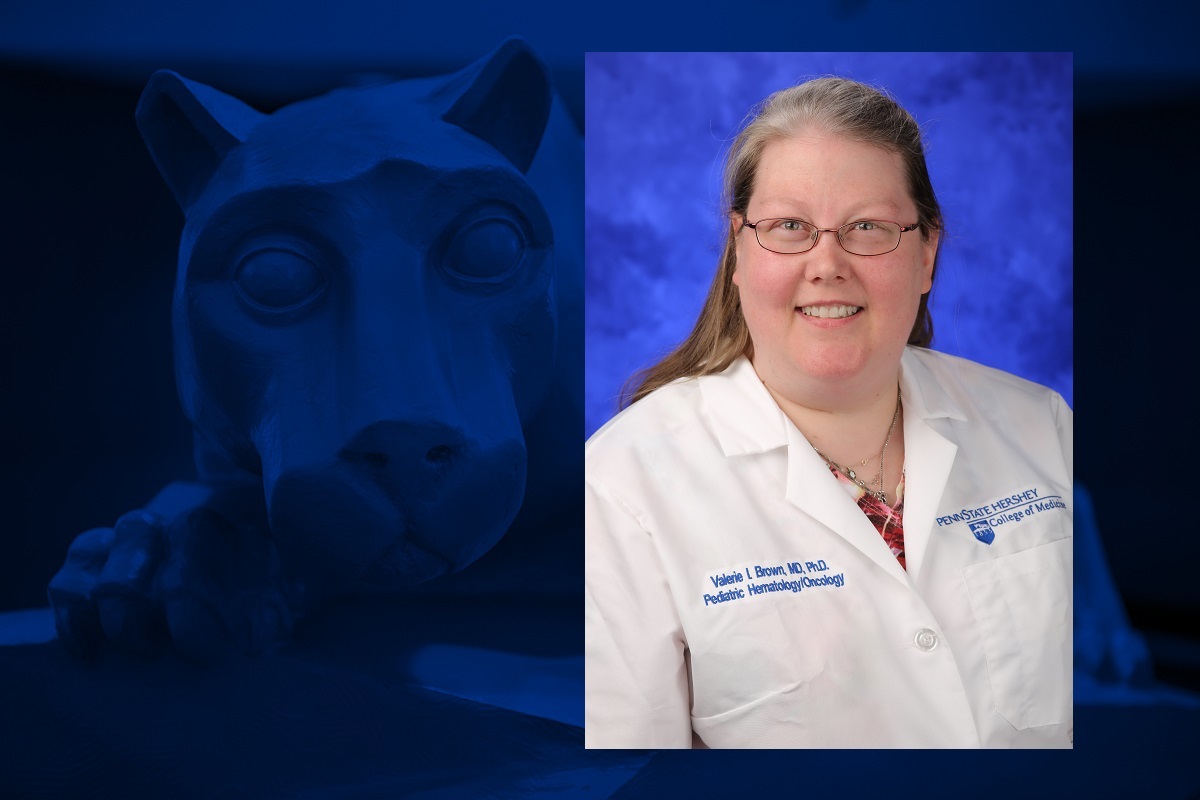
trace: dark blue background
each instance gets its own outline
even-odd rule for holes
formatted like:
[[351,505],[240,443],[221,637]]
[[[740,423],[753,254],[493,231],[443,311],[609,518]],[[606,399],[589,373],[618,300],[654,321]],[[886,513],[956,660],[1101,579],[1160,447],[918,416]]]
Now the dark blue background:
[[[72,535],[138,505],[166,481],[190,474],[189,440],[174,395],[169,352],[169,297],[180,214],[149,161],[133,126],[133,105],[150,71],[165,66],[236,93],[264,109],[329,88],[351,72],[435,73],[465,65],[509,34],[524,34],[548,62],[578,118],[582,119],[584,51],[915,50],[1072,51],[1075,70],[1075,389],[1077,474],[1092,490],[1114,575],[1135,624],[1149,633],[1160,677],[1197,685],[1200,583],[1194,580],[1188,543],[1198,432],[1189,391],[1196,337],[1188,299],[1197,295],[1196,253],[1161,243],[1152,233],[1182,217],[1187,226],[1199,178],[1194,137],[1200,121],[1200,51],[1194,45],[1195,19],[1178,4],[1104,2],[1056,4],[1027,0],[992,5],[894,0],[845,0],[781,7],[705,2],[613,2],[584,9],[552,3],[344,3],[336,10],[279,1],[48,4],[11,0],[0,7],[0,150],[5,161],[0,213],[4,283],[0,303],[4,390],[0,395],[1,608],[34,607]],[[701,797],[731,790],[839,792],[848,797],[865,788],[901,796],[1057,795],[1194,797],[1199,789],[1188,748],[1198,737],[1195,712],[1080,708],[1075,754],[995,754],[667,754],[629,793],[636,797],[660,787]]]

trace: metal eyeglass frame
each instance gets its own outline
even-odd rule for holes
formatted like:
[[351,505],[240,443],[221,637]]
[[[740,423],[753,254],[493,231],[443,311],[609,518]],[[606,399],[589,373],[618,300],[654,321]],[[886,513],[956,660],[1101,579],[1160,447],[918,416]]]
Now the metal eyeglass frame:
[[[752,223],[744,216],[741,228],[749,228],[754,231],[756,241],[764,250],[778,254],[788,255],[805,253],[815,248],[819,242],[820,234],[824,232],[834,233],[840,247],[847,253],[861,257],[873,257],[887,254],[896,250],[899,246],[903,234],[919,228],[919,221],[909,226],[905,226],[890,220],[858,220],[847,223],[837,229],[820,229],[803,220],[788,218],[765,218]],[[886,222],[900,228],[896,243],[891,249],[883,252],[866,255],[847,250],[842,240],[842,230],[863,222]],[[813,227],[815,235],[811,240],[812,244],[804,250],[788,252],[774,250],[764,245],[758,235],[758,226],[763,223],[778,220],[792,220]]]

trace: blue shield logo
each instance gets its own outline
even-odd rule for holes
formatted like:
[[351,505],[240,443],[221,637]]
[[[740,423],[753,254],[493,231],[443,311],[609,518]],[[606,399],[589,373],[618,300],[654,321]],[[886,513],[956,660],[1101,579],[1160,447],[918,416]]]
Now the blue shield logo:
[[978,540],[983,543],[989,545],[994,541],[995,534],[986,521],[969,523],[970,530]]

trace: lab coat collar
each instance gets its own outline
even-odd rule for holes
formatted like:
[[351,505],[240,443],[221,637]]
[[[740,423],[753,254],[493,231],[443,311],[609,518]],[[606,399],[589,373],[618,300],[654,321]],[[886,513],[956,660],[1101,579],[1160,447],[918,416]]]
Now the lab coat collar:
[[749,360],[744,356],[739,356],[730,366],[720,373],[703,376],[698,379],[704,407],[725,456],[730,457],[762,453],[788,445],[787,428],[791,425],[758,376]]
[[903,570],[872,525],[850,497],[839,486],[822,459],[779,408],[746,358],[741,356],[723,372],[698,378],[707,414],[726,458],[762,453],[781,447],[789,447],[786,500],[844,537],[897,580],[915,582],[924,559],[937,508],[958,448],[928,423],[931,419],[948,418],[965,421],[966,414],[942,375],[935,376],[918,350],[909,346],[902,355],[900,375],[901,394],[905,412],[906,474],[904,523],[907,573]]
[[923,419],[948,418],[964,421],[968,418],[962,406],[946,384],[946,375],[935,376],[924,360],[926,351],[910,346],[905,349],[901,359],[900,381],[902,400],[906,414]]
[[[726,457],[760,453],[788,445],[788,428],[792,427],[757,375],[749,360],[744,356],[740,356],[721,373],[701,376],[698,380],[705,408]],[[966,422],[966,416],[961,405],[923,361],[918,348],[908,347],[902,355],[900,383],[906,418],[951,418]]]

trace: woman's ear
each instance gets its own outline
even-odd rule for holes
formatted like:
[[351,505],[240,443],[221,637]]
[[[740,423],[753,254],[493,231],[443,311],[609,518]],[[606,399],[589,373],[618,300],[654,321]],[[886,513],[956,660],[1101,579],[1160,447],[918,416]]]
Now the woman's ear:
[[932,277],[940,240],[941,229],[934,228],[930,233],[927,240],[922,243],[922,294],[928,293],[932,287]]
[[735,212],[731,212],[729,216],[730,224],[730,245],[734,254],[734,267],[731,279],[733,285],[738,286],[740,273],[737,268],[737,252],[739,245],[738,236],[740,230],[744,223],[745,219],[744,215],[739,214]]

